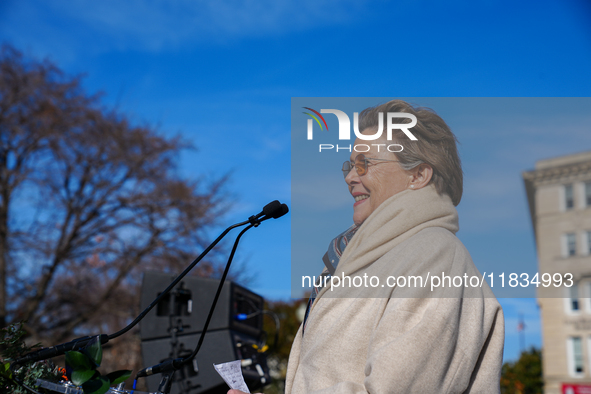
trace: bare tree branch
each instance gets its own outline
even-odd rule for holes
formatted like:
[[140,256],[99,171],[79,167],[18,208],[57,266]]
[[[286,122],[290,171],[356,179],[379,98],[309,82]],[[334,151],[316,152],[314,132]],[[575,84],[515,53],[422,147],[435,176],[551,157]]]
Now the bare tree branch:
[[[117,331],[138,312],[138,289],[141,273],[148,269],[179,271],[205,248],[204,235],[228,205],[223,191],[228,178],[207,181],[200,179],[187,180],[178,176],[175,166],[180,150],[191,147],[179,138],[163,138],[150,126],[134,126],[122,115],[99,108],[97,96],[89,96],[81,89],[79,79],[66,77],[51,63],[27,61],[16,50],[5,46],[0,52],[0,327],[11,321],[27,320],[26,329],[38,339],[56,344],[75,335]],[[195,269],[204,275],[218,273],[215,255]]]

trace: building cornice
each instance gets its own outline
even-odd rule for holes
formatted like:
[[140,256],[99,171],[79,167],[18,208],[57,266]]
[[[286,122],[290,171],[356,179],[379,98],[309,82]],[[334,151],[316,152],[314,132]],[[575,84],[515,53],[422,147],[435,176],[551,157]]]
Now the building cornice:
[[[564,184],[579,181],[591,180],[591,151],[582,153],[553,159],[544,160],[537,163],[537,169],[523,172],[522,175],[526,192],[534,234],[537,243],[537,222],[536,209],[535,190],[541,185]],[[553,163],[558,165],[552,165]]]
[[541,184],[558,183],[579,179],[579,175],[583,175],[587,178],[590,178],[591,168],[591,161],[587,161],[550,168],[533,170],[531,171],[523,172],[523,177],[526,182],[530,182],[537,186]]

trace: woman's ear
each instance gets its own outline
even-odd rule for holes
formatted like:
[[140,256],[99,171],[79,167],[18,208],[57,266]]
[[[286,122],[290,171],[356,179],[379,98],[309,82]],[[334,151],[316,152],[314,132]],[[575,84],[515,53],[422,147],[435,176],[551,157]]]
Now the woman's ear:
[[433,169],[429,164],[423,163],[418,166],[411,170],[410,169],[411,175],[411,179],[409,184],[409,188],[413,190],[417,190],[422,188],[428,185],[433,175]]

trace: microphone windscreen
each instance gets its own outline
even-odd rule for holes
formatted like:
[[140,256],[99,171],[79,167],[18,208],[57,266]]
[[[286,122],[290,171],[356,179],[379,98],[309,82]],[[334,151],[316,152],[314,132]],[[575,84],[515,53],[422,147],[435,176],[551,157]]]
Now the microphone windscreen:
[[281,209],[281,204],[278,200],[274,200],[266,205],[263,209],[263,212],[262,212],[264,216],[269,216],[274,217],[276,211]]
[[289,209],[287,205],[283,203],[283,204],[280,205],[279,209],[277,209],[274,213],[272,217],[275,219],[279,218],[279,217],[283,216],[289,212]]

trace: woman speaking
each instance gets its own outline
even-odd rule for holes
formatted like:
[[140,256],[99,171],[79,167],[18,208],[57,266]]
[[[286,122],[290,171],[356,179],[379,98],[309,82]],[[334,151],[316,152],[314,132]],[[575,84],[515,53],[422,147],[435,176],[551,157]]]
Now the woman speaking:
[[[371,141],[358,138],[349,159],[342,168],[352,199],[354,225],[330,242],[324,261],[327,267],[323,273],[326,278],[314,289],[305,318],[295,338],[289,360],[286,382],[286,393],[498,393],[504,341],[504,321],[501,307],[473,263],[467,250],[455,235],[459,228],[456,208],[463,192],[463,178],[455,137],[443,120],[430,109],[416,108],[403,101],[395,100],[360,112],[359,129],[366,136],[382,136]],[[414,115],[418,122],[410,129],[417,140],[412,142],[401,130],[393,130],[392,140],[387,140],[380,117],[400,112]],[[400,152],[393,153],[384,148],[391,144],[404,146]],[[410,120],[400,118],[398,124]]]

